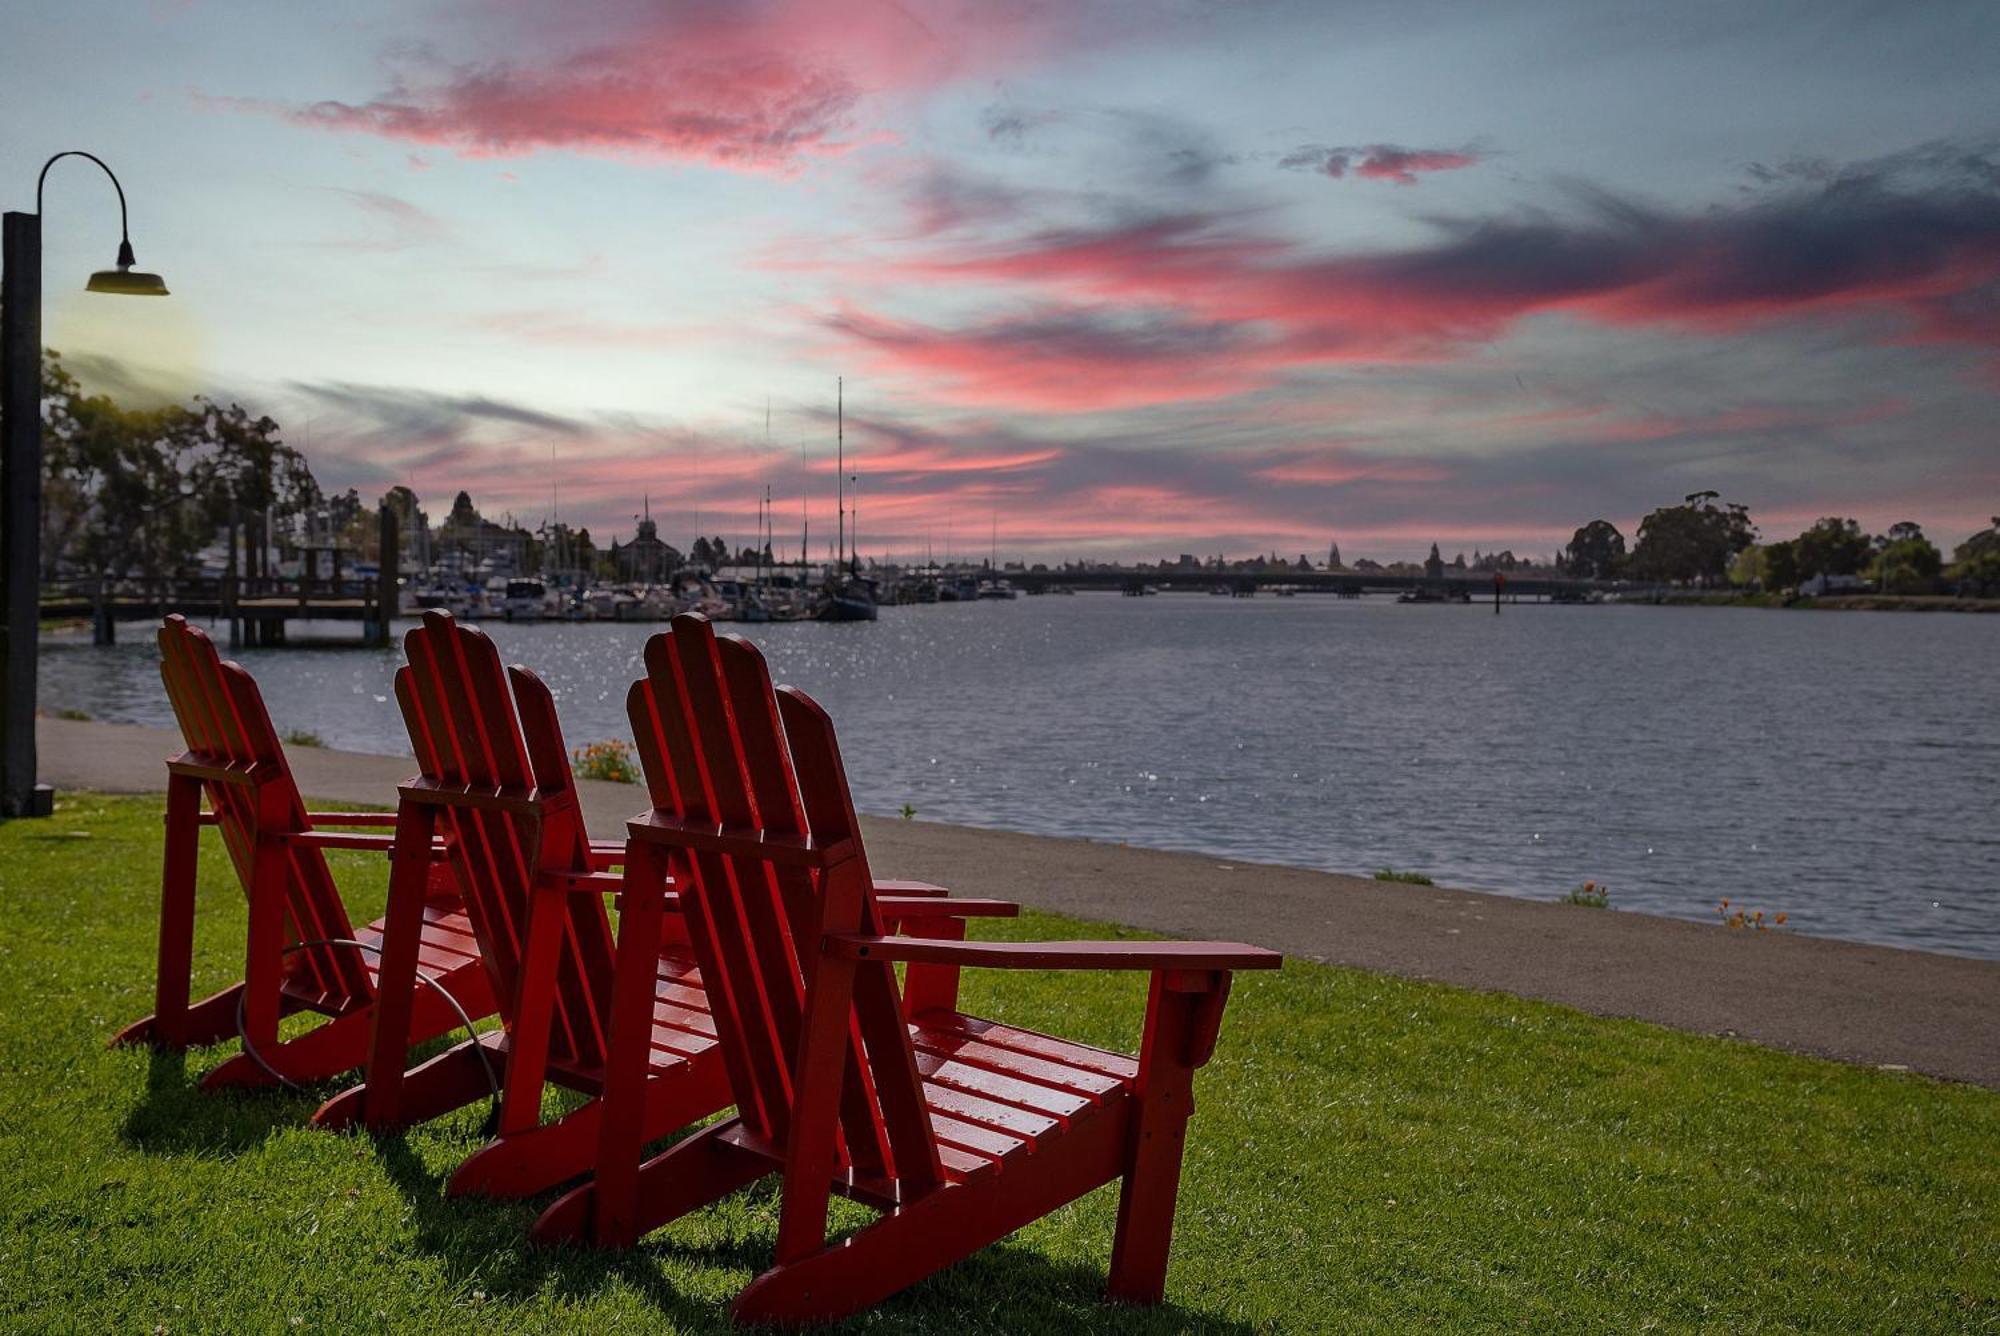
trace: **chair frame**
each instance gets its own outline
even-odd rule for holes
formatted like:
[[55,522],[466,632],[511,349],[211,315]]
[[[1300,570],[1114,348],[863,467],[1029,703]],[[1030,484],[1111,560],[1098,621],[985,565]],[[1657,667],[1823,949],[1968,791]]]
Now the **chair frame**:
[[[310,811],[303,803],[254,678],[240,664],[222,659],[205,632],[172,613],[160,629],[161,673],[187,747],[166,761],[168,776],[155,1012],[120,1029],[112,1043],[179,1050],[241,1037],[246,1051],[216,1067],[202,1081],[206,1089],[324,1080],[363,1064],[376,995],[370,959],[346,941],[381,941],[382,922],[354,931],[323,856],[328,849],[377,851],[396,856],[398,837],[375,829],[395,823],[391,813]],[[197,1002],[190,1001],[200,833],[214,827],[230,853],[249,903],[244,978]],[[457,932],[455,896],[432,875],[443,851],[428,844],[416,847],[413,862],[425,876],[425,897],[415,938],[436,980],[474,1018],[494,1007],[469,938]],[[461,1023],[446,999],[428,991],[412,1018],[413,1030],[428,1039]],[[279,1022],[307,1009],[327,1016],[327,1022],[291,1040],[278,1041]]]
[[[598,1176],[559,1199],[537,1220],[535,1238],[617,1247],[761,1177],[780,1175],[782,1194],[775,1263],[738,1296],[732,1311],[741,1321],[831,1321],[866,1308],[1098,1186],[1123,1180],[1108,1290],[1116,1301],[1155,1303],[1163,1294],[1194,1073],[1212,1057],[1234,970],[1278,968],[1278,953],[1236,943],[963,941],[963,917],[933,910],[918,934],[890,935],[895,921],[872,881],[830,719],[801,691],[772,687],[761,655],[740,637],[717,637],[704,618],[685,614],[647,645],[648,678],[628,698],[655,809],[631,822]],[[635,1106],[646,998],[640,971],[671,910],[678,910],[709,988],[738,1111],[642,1163]],[[964,967],[1141,970],[1151,975],[1140,1053],[1132,1059],[958,1014],[957,972]],[[879,1220],[835,1244],[826,1240],[829,1199],[836,1192],[881,1209]]]

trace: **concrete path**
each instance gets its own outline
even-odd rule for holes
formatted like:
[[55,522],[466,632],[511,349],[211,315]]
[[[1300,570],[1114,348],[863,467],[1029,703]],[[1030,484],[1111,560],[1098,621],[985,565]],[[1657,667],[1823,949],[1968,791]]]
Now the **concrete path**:
[[[1399,885],[1317,871],[921,822],[865,818],[871,863],[879,875],[934,880],[964,894],[1010,898],[1029,906],[1191,938],[1246,940],[1295,957],[1553,1001],[1605,1016],[1632,1017],[1700,1033],[1733,1035],[1776,1047],[1865,1064],[1890,1065],[2000,1089],[2000,964],[1777,932],[1752,933],[1628,912],[1605,912],[1447,889]],[[143,793],[163,789],[162,759],[180,745],[170,730],[46,719],[39,723],[41,777],[59,788]],[[395,784],[412,770],[408,759],[293,748],[291,761],[303,791],[314,798],[390,805]],[[592,834],[616,839],[642,800],[630,786],[588,782],[579,786]]]

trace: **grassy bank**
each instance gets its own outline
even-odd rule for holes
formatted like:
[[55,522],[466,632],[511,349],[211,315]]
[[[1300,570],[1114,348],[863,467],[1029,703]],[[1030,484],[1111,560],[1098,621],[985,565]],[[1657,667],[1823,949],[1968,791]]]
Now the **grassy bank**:
[[1929,595],[1860,594],[1817,597],[1793,597],[1782,594],[1750,593],[1724,590],[1688,591],[1626,598],[1618,601],[1673,606],[1743,607],[1813,611],[1875,611],[2000,613],[2000,599]]
[[[1167,1308],[1146,1313],[1098,1305],[1116,1198],[1096,1193],[890,1304],[858,1325],[889,1330],[1309,1331],[1378,1328],[2000,1330],[2000,1095],[1913,1077],[1852,1068],[1502,997],[1295,963],[1278,975],[1241,978],[1216,1059],[1199,1085]],[[173,1058],[103,1048],[106,1034],[149,1008],[160,802],[70,795],[52,821],[0,824],[0,1158],[0,1327],[25,1331],[705,1330],[722,1327],[722,1305],[770,1255],[777,1199],[765,1187],[679,1223],[623,1258],[528,1248],[522,1235],[537,1205],[445,1202],[441,1179],[477,1141],[477,1112],[382,1141],[306,1131],[311,1096],[204,1097],[192,1085],[220,1052]],[[1141,979],[969,974],[966,1008],[1120,1048],[1136,1043]],[[205,854],[197,982],[219,986],[238,971],[243,901],[215,848]],[[380,858],[346,854],[339,868],[358,906],[378,910],[385,869]],[[1002,928],[1007,936],[1094,935],[1100,927],[1035,914]]]

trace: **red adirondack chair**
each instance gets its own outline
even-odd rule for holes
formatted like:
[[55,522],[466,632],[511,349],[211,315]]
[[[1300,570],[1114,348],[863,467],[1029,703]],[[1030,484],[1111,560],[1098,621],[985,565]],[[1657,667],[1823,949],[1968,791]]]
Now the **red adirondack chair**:
[[[517,666],[504,672],[496,649],[484,634],[433,611],[404,639],[408,664],[396,675],[396,691],[421,774],[399,788],[398,842],[420,848],[441,834],[503,1025],[406,1071],[414,1038],[408,1021],[418,992],[405,928],[421,910],[424,878],[415,860],[398,860],[392,873],[388,919],[390,943],[365,1081],[322,1105],[314,1123],[332,1128],[359,1121],[380,1128],[423,1121],[488,1096],[490,1072],[503,1083],[498,1131],[452,1175],[447,1191],[526,1196],[585,1170],[596,1150],[597,1099],[545,1124],[541,1104],[546,1080],[595,1096],[602,1072],[613,944],[603,896],[621,887],[622,878],[595,869],[550,691],[531,671]],[[652,970],[660,1014],[645,1092],[645,1122],[661,1135],[726,1106],[729,1094],[695,966],[683,951],[655,951]]]
[[[362,1122],[380,1128],[422,1122],[487,1096],[491,1072],[503,1083],[498,1133],[453,1173],[448,1194],[529,1195],[589,1169],[596,1155],[614,944],[602,896],[622,890],[622,878],[592,869],[608,856],[588,841],[552,697],[537,675],[518,665],[504,671],[490,639],[441,612],[429,612],[404,641],[409,662],[396,676],[396,692],[421,770],[400,792],[397,838],[416,848],[441,832],[503,1023],[501,1031],[467,1041],[408,1071],[407,1015],[417,995],[409,952],[392,950],[382,966],[382,998],[364,1082],[322,1105],[313,1122],[327,1128]],[[630,960],[631,975],[647,974],[653,1008],[633,1117],[651,1140],[726,1107],[730,1094],[702,982],[680,932],[663,933],[646,961]],[[388,920],[392,945],[415,914],[422,888],[414,863],[399,862],[392,876]],[[570,1113],[545,1124],[540,1117],[546,1081],[593,1096]],[[915,904],[943,894],[940,887],[897,883]]]
[[[1174,942],[967,942],[953,929],[893,937],[870,875],[830,719],[803,692],[773,688],[762,655],[738,637],[717,638],[704,618],[684,615],[646,647],[647,676],[628,699],[655,810],[631,822],[620,960],[645,961],[666,924],[684,922],[706,986],[738,1112],[640,1165],[645,1128],[636,1116],[650,998],[643,969],[618,977],[597,1177],[553,1203],[535,1226],[538,1240],[586,1239],[616,1247],[768,1173],[784,1179],[776,1261],[735,1300],[734,1314],[748,1321],[828,1321],[863,1309],[1096,1187],[1123,1178],[1109,1288],[1114,1299],[1156,1303],[1162,1296],[1193,1074],[1212,1054],[1233,970],[1278,967],[1278,954],[1239,944]],[[1135,1059],[958,1013],[957,970],[965,965],[1039,969],[1138,969],[1152,973],[1141,1051]],[[828,1195],[835,1191],[883,1209],[880,1220],[835,1244],[826,1243]],[[900,994],[893,965],[909,967]]]
[[[217,1043],[241,1032],[251,1049],[209,1072],[205,1087],[322,1080],[363,1064],[376,991],[379,952],[331,943],[353,939],[381,947],[382,921],[354,930],[325,859],[326,848],[392,851],[397,845],[393,834],[328,830],[324,827],[380,827],[395,819],[387,813],[320,813],[307,811],[254,679],[239,664],[222,660],[207,634],[178,614],[167,616],[159,634],[161,673],[187,749],[169,762],[156,1011],[119,1031],[112,1042],[174,1048]],[[197,850],[202,826],[217,827],[250,902],[244,979],[191,1006],[189,1001]],[[409,859],[422,881],[418,930],[412,937],[419,964],[475,1018],[491,1013],[494,1002],[478,963],[471,927],[449,884],[428,878],[433,852],[425,842]],[[428,1040],[461,1023],[446,1001],[426,988],[411,1014],[411,1032]],[[302,1010],[320,1012],[329,1021],[284,1043],[277,1039],[280,1018]]]

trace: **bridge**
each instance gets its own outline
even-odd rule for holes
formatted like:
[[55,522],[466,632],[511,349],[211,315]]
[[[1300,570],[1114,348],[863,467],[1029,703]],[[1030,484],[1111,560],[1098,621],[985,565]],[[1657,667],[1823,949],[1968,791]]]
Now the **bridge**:
[[[1495,586],[1493,573],[1448,570],[1442,578],[1384,572],[1273,570],[1250,572],[1175,568],[1107,567],[1007,573],[1009,580],[1027,592],[1038,593],[1056,587],[1137,592],[1147,586],[1161,590],[1211,592],[1221,587],[1240,597],[1282,587],[1306,593],[1359,597],[1363,594],[1437,592],[1456,602],[1462,595],[1474,601],[1493,599]],[[1500,596],[1504,602],[1576,602],[1611,594],[1644,594],[1655,592],[1655,586],[1628,582],[1506,573]]]

